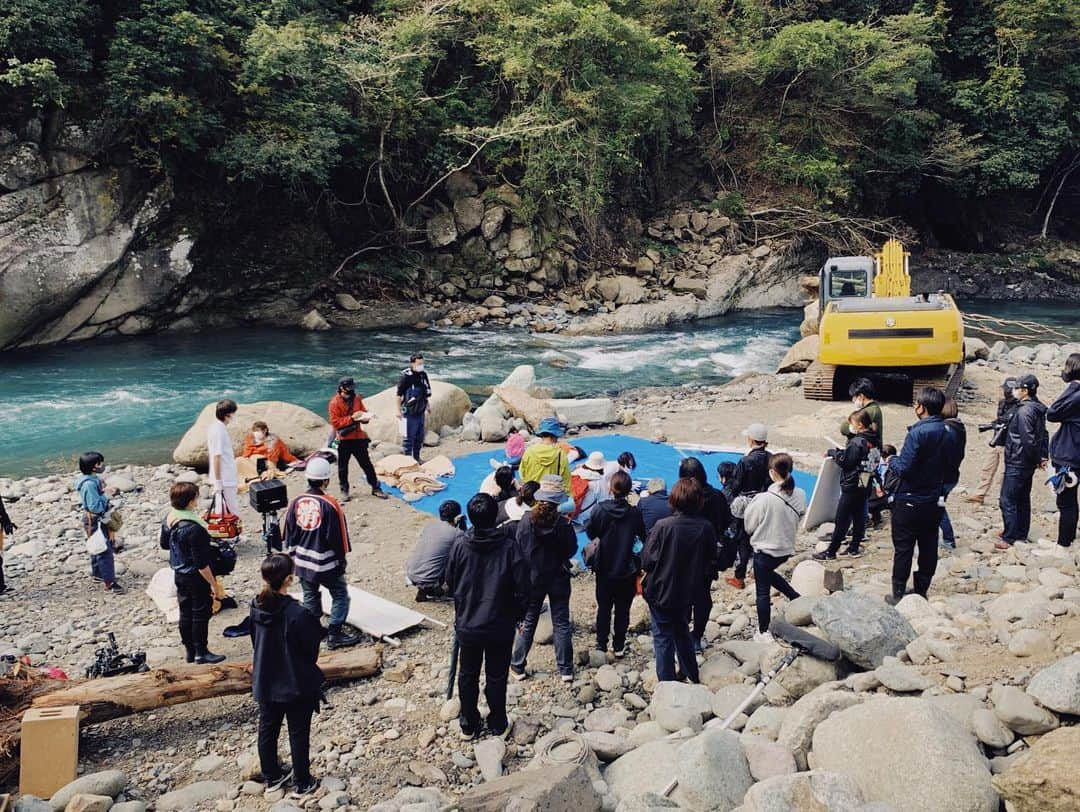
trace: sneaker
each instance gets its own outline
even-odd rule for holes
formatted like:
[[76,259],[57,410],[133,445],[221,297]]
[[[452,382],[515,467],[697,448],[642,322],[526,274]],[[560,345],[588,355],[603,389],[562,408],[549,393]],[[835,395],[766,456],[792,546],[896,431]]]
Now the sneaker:
[[856,558],[861,556],[863,554],[859,548],[853,548],[849,547],[837,553],[840,556],[851,558]]
[[561,681],[566,684],[571,684],[574,678],[572,674],[563,674],[559,676]]
[[426,602],[429,599],[423,589],[418,589],[415,598],[415,602],[420,603]]
[[113,594],[124,594],[125,590],[123,588],[119,583],[115,581],[111,583],[106,583],[104,588],[104,590]]
[[737,589],[741,590],[745,588],[745,580],[732,576],[725,579],[727,584]]
[[227,659],[224,655],[215,654],[207,649],[204,648],[200,650],[197,647],[194,662],[197,664],[214,664],[222,662]]
[[291,769],[283,770],[280,776],[275,779],[265,781],[265,792],[271,792],[283,788],[292,778],[293,773]]
[[464,740],[470,740],[476,738],[479,732],[478,725],[475,726],[464,720],[459,720],[459,724],[460,728],[459,737]]
[[100,583],[104,583],[104,579],[101,576],[97,575],[92,575],[92,580],[93,580]]
[[1002,541],[996,542],[994,546],[996,550],[1005,551],[1012,549],[1012,545],[1007,542],[1003,540]]
[[518,669],[512,666],[511,665],[510,670],[511,677],[517,681],[525,681],[528,677],[528,673],[523,669]]
[[486,726],[489,734],[497,738],[501,738],[505,736],[509,728],[509,723],[504,721],[501,725],[492,725],[489,720]]
[[624,657],[626,652],[624,647],[622,648],[618,648],[613,651],[614,655],[618,660]]
[[300,797],[312,794],[319,788],[319,782],[312,778],[305,782],[297,782],[294,786],[291,796],[296,797]]
[[349,489],[342,489],[339,501],[342,503],[346,503],[351,501],[351,495]]
[[356,645],[360,643],[361,639],[360,635],[345,630],[343,626],[334,626],[329,628],[329,633],[327,639],[327,645],[330,650],[348,647]]
[[765,632],[760,632],[754,635],[753,641],[757,643],[772,643],[776,641],[769,631]]
[[815,560],[821,561],[828,560],[835,560],[837,556],[835,552],[823,551],[821,552],[815,553],[811,556]]
[[380,499],[385,500],[389,499],[389,495],[384,491],[380,488],[373,488],[372,493],[373,496]]

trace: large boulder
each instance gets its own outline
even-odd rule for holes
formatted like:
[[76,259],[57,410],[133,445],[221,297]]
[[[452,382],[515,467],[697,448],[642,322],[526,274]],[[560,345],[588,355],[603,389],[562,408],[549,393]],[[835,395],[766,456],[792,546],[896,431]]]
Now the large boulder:
[[1027,693],[1038,701],[1043,706],[1057,712],[1073,715],[1080,715],[1080,652],[1060,660],[1037,673],[1030,682],[1027,688]]
[[697,713],[706,720],[713,716],[713,695],[705,686],[678,682],[666,681],[658,683],[653,693],[649,707],[650,712],[654,718],[666,708],[687,708]]
[[967,336],[964,339],[965,361],[985,360],[989,359],[990,353],[990,348],[983,339]]
[[[809,656],[801,656],[792,664],[779,673],[766,687],[764,692],[766,700],[773,705],[785,705],[793,703],[819,686],[839,679],[839,664]],[[777,645],[770,647],[761,657],[759,664],[760,673],[766,674],[779,663],[787,652],[781,647]]]
[[815,770],[791,775],[776,776],[757,783],[748,791],[743,801],[742,812],[793,812],[804,810],[818,812],[857,812],[864,807],[864,797],[857,783],[849,776],[833,772]]
[[679,783],[670,797],[682,808],[707,812],[726,812],[738,806],[753,782],[738,734],[728,730],[707,730],[693,738],[682,742],[667,740],[649,742],[615,761],[605,771],[604,776],[614,797],[619,800],[649,793],[661,793],[673,778]]
[[800,770],[808,769],[807,756],[811,748],[813,735],[818,725],[834,713],[846,709],[863,701],[863,697],[846,691],[821,691],[802,696],[784,715],[776,742],[790,749]]
[[578,763],[520,771],[472,788],[463,795],[454,807],[465,812],[500,812],[511,809],[521,812],[545,812],[549,810],[569,809],[595,812],[601,808],[601,798],[596,792],[585,766]]
[[[284,441],[295,455],[302,456],[309,454],[325,446],[331,429],[326,420],[309,410],[297,405],[278,401],[264,401],[239,404],[238,410],[228,427],[228,432],[235,451],[239,452],[244,438],[253,422],[259,420],[267,423],[272,433]],[[183,436],[173,453],[175,463],[196,468],[206,468],[209,464],[206,440],[208,429],[215,417],[216,403],[210,403],[203,408],[195,422]]]
[[1039,738],[1032,748],[1018,757],[1006,770],[993,778],[993,785],[1005,800],[1011,812],[1069,812],[1080,809],[1080,770],[1077,763],[1080,758],[1080,725],[1058,729]]
[[562,421],[570,425],[604,426],[616,423],[619,419],[614,401],[609,398],[589,398],[585,399],[552,399],[547,401]]
[[[471,402],[467,393],[461,388],[448,382],[431,380],[432,394],[429,404],[431,411],[426,420],[428,428],[437,430],[444,426],[455,428],[461,426],[464,415],[471,409]],[[365,408],[375,416],[365,428],[366,433],[374,440],[380,442],[399,443],[398,417],[395,386],[384,390],[369,398],[364,398]]]
[[778,366],[777,373],[803,372],[817,359],[820,347],[820,337],[815,333],[806,336],[790,347]]
[[839,647],[845,656],[855,664],[867,669],[880,667],[887,656],[894,656],[918,636],[906,618],[882,600],[855,592],[843,591],[818,601],[812,611],[812,619],[827,639]]
[[119,770],[107,770],[81,776],[58,790],[54,793],[49,802],[53,810],[64,810],[69,802],[77,795],[84,794],[101,796],[116,797],[123,791],[127,783],[127,778],[124,772]]
[[817,727],[813,737],[812,759],[815,769],[838,772],[853,778],[859,785],[867,800],[891,803],[900,809],[917,809],[923,812],[997,812],[999,802],[987,763],[974,738],[950,715],[922,699],[876,698],[831,715]]
[[511,416],[523,419],[534,432],[543,419],[554,416],[555,412],[549,401],[535,397],[524,390],[513,386],[496,386],[493,393],[501,400],[506,410]]
[[1056,716],[1036,703],[1029,694],[1014,686],[995,685],[990,691],[990,698],[994,705],[995,714],[1010,729],[1023,736],[1038,735],[1049,732],[1058,726],[1059,722]]

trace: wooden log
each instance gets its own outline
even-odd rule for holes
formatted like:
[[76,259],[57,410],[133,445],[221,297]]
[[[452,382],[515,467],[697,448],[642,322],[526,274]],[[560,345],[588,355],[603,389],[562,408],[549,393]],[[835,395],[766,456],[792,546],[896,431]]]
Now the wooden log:
[[[193,665],[154,669],[148,672],[85,681],[35,697],[30,705],[35,708],[80,705],[82,725],[99,723],[132,714],[209,698],[248,693],[251,689],[250,662],[226,662],[215,665]],[[381,668],[381,648],[363,647],[328,652],[320,656],[319,664],[328,682],[340,682],[376,675]]]

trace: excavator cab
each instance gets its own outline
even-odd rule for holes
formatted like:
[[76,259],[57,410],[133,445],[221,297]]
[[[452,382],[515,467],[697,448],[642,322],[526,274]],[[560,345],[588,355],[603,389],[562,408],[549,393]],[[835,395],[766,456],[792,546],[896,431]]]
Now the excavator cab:
[[875,272],[875,264],[871,257],[835,257],[829,259],[819,272],[819,284],[820,312],[824,313],[827,305],[836,299],[867,298],[872,295]]

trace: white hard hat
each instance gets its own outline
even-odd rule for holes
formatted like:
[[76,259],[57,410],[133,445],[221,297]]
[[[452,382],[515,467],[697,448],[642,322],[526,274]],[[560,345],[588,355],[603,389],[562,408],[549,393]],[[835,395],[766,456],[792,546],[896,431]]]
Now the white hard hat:
[[308,481],[320,481],[329,480],[331,476],[331,467],[329,461],[321,457],[315,457],[308,461],[305,471],[305,476]]

